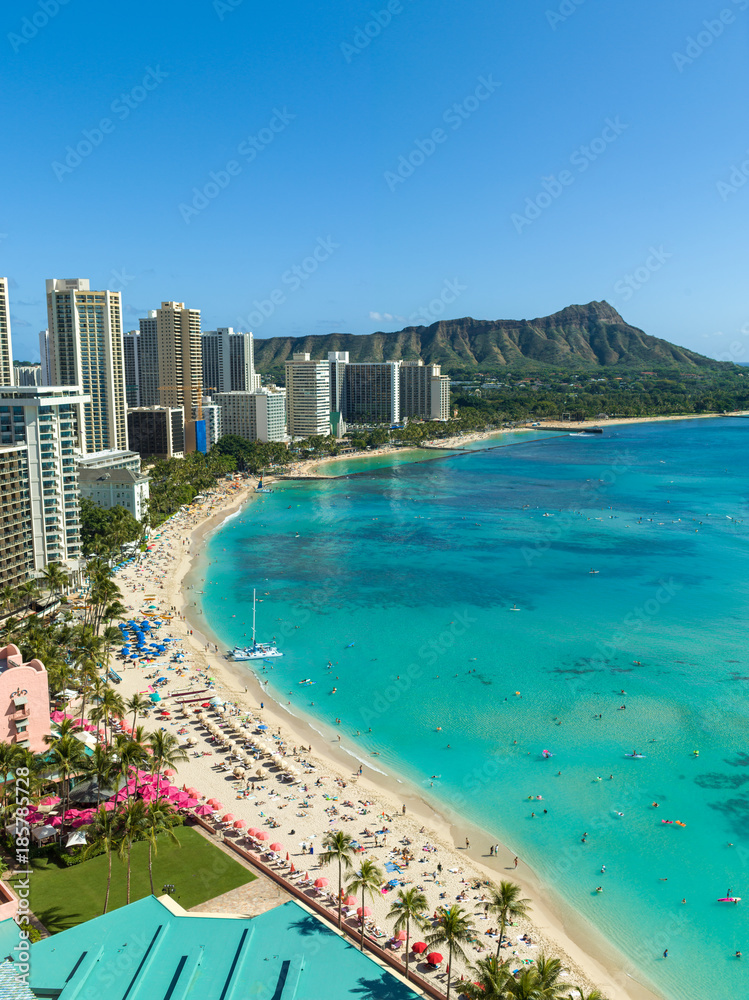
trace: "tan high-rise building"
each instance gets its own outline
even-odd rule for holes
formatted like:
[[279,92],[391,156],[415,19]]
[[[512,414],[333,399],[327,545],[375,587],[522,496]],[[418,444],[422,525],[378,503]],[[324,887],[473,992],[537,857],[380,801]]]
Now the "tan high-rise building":
[[326,436],[330,434],[330,365],[328,361],[312,361],[309,353],[297,353],[292,355],[292,361],[285,361],[287,417],[287,432],[292,437],[306,438],[312,436]]
[[185,308],[184,303],[165,301],[156,312],[159,385],[159,402],[161,406],[182,408],[184,413],[185,453],[196,451],[196,432],[193,408],[202,402],[202,351],[200,310]]
[[9,386],[14,384],[11,333],[9,300],[8,293],[8,279],[0,276],[0,385]]
[[120,293],[107,290],[90,291],[88,279],[48,279],[46,283],[49,330],[49,364],[51,384],[55,386],[78,386],[89,399],[84,408],[82,447],[86,453],[113,450],[128,450],[121,300]]

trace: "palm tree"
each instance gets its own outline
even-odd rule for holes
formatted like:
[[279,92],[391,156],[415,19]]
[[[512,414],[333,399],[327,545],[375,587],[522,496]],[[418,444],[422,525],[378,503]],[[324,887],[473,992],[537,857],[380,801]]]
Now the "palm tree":
[[507,981],[507,996],[513,1000],[566,1000],[573,988],[571,984],[558,981],[562,971],[561,962],[557,959],[548,959],[543,954],[538,957],[535,966],[524,969],[516,979],[512,978]]
[[84,770],[86,774],[97,782],[97,811],[99,808],[102,788],[106,787],[116,772],[117,766],[112,748],[104,744],[97,743],[87,760]]
[[372,897],[375,891],[379,889],[385,877],[383,872],[374,861],[369,859],[362,862],[360,870],[350,881],[346,888],[347,892],[355,893],[361,891],[362,902],[361,925],[361,938],[360,947],[363,952],[365,924],[364,905],[366,892]]
[[144,831],[149,843],[148,865],[151,894],[154,895],[154,891],[152,867],[152,855],[157,854],[157,837],[165,833],[172,843],[180,847],[179,841],[173,831],[170,820],[174,813],[174,809],[171,803],[163,797],[150,802],[145,810]]
[[440,924],[427,939],[428,947],[436,947],[446,944],[448,948],[447,998],[450,998],[453,953],[465,959],[466,957],[463,946],[469,942],[475,933],[475,929],[471,921],[470,915],[461,907],[455,904],[449,908],[440,908],[438,912],[440,916]]
[[405,927],[406,932],[405,953],[405,975],[408,980],[408,968],[410,933],[411,920],[420,930],[426,925],[422,914],[427,911],[429,905],[426,896],[415,887],[406,890],[400,889],[396,899],[393,903],[388,914],[388,919],[395,919],[394,929],[397,933]]
[[151,750],[151,765],[153,772],[158,774],[156,790],[158,796],[160,784],[160,773],[165,766],[176,770],[179,764],[189,761],[189,756],[179,745],[178,739],[172,734],[158,730],[150,735],[148,740]]
[[[131,771],[149,763],[149,756],[144,747],[124,734],[117,737],[114,750],[118,759],[118,769],[125,783],[129,780]],[[130,798],[129,790],[126,795],[129,802]]]
[[578,1000],[606,1000],[606,998],[602,992],[596,988],[589,992],[586,992],[582,987],[576,986],[574,988],[578,995]]
[[126,893],[126,903],[130,904],[131,862],[131,851],[133,843],[144,830],[146,822],[145,813],[145,805],[141,799],[132,799],[127,802],[119,815],[122,823],[122,838],[119,844],[118,853],[121,860],[126,858],[127,868]]
[[136,692],[126,703],[126,710],[133,713],[132,729],[135,730],[137,716],[145,712],[151,705],[150,700],[141,695]]
[[24,610],[28,609],[31,604],[39,595],[39,587],[37,581],[30,579],[25,581],[18,586],[17,591],[23,601]]
[[82,742],[70,733],[55,739],[47,756],[47,760],[62,782],[63,800],[62,823],[61,825],[64,829],[66,812],[69,807],[70,779],[73,775],[84,770],[88,759]]
[[81,724],[76,720],[68,718],[64,718],[60,722],[55,724],[56,728],[55,733],[45,735],[43,739],[46,744],[53,747],[61,739],[65,737],[70,736],[81,731]]
[[125,703],[121,695],[110,688],[106,688],[102,695],[100,705],[103,710],[103,718],[105,730],[105,742],[107,738],[107,722],[117,718],[122,719],[126,713]]
[[352,836],[342,831],[329,831],[323,841],[323,851],[320,856],[321,863],[327,865],[337,860],[338,866],[338,927],[341,928],[342,920],[342,864],[348,871],[352,866],[352,858],[355,852]]
[[60,564],[56,562],[50,562],[41,572],[40,580],[43,582],[47,590],[53,595],[59,597],[63,594],[69,583],[69,577]]
[[86,717],[85,712],[87,698],[95,686],[98,679],[98,672],[95,660],[86,658],[79,662],[77,676],[78,682],[82,695],[82,699],[80,713],[80,723],[82,727]]
[[540,988],[544,991],[542,995],[550,1000],[556,1000],[564,994],[568,996],[572,984],[558,981],[563,973],[562,961],[557,958],[549,958],[543,953],[537,958],[534,968],[537,975]]
[[509,1000],[510,994],[508,984],[513,975],[507,964],[499,960],[493,955],[478,961],[470,970],[469,981],[461,986],[464,994],[471,1000]]
[[496,915],[499,920],[499,932],[497,948],[497,958],[499,958],[501,945],[508,920],[527,917],[531,900],[524,898],[520,898],[521,888],[515,883],[503,880],[498,886],[492,886],[489,898],[483,905],[486,913]]
[[103,848],[107,854],[108,864],[107,883],[104,906],[102,913],[106,914],[108,906],[111,885],[112,865],[112,852],[118,847],[119,827],[119,816],[114,812],[107,811],[103,806],[97,809],[96,815],[88,828],[91,838],[91,842],[84,852],[83,858],[87,859],[98,853]]
[[17,783],[14,781],[9,780],[16,767],[21,766],[23,760],[22,751],[20,747],[14,744],[0,743],[0,781],[2,781],[2,801],[3,815],[5,816],[8,805],[8,794],[10,790],[15,788]]

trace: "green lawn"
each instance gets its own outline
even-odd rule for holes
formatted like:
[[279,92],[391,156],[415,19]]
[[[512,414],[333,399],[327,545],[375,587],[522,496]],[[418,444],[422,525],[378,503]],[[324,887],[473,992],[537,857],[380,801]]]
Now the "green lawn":
[[[161,896],[163,885],[170,883],[176,887],[172,897],[183,907],[188,909],[253,880],[255,876],[206,840],[192,828],[182,826],[174,828],[180,847],[161,837],[153,864],[154,893]],[[107,871],[107,856],[103,855],[66,869],[44,859],[32,862],[30,905],[32,910],[51,933],[56,933],[101,914],[106,891]],[[148,871],[148,845],[144,841],[133,844],[131,871],[131,902],[150,894]],[[126,904],[126,864],[119,861],[115,853],[112,862],[112,882],[108,909],[112,910]]]

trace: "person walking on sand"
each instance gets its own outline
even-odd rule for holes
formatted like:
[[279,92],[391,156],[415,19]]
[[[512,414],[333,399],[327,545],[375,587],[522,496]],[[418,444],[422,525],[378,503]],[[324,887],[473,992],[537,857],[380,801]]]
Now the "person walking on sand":
[[514,868],[517,869],[519,861],[519,858],[516,856],[514,859]]
[[467,851],[470,847],[470,842],[468,838],[467,837],[465,842],[466,848]]

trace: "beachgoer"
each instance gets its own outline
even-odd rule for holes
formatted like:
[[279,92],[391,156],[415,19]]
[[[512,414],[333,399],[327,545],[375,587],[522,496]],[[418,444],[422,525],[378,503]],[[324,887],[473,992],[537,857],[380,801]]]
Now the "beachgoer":
[[666,959],[668,958],[668,949],[665,949],[663,953],[663,958]]

